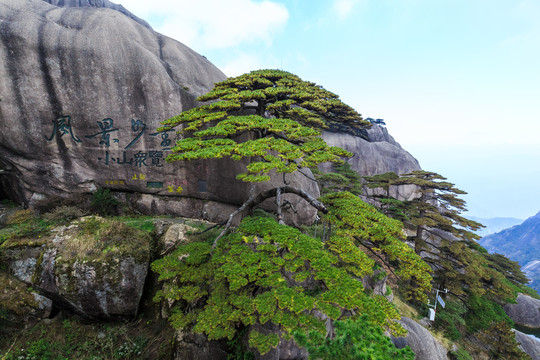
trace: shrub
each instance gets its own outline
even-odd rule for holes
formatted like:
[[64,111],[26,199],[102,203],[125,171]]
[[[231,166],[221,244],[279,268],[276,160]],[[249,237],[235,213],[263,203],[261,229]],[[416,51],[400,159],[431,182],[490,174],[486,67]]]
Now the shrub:
[[464,318],[467,324],[467,330],[471,333],[481,330],[486,330],[494,323],[505,322],[512,326],[513,326],[513,322],[506,314],[502,306],[484,297],[471,295],[467,301],[467,305],[469,309]]
[[94,212],[104,216],[117,214],[120,203],[117,199],[112,196],[109,189],[99,189],[92,194],[91,205],[91,210]]
[[31,220],[35,218],[35,215],[32,209],[25,209],[23,210],[18,210],[13,213],[14,214],[9,215],[7,220],[6,223],[8,225],[14,225],[19,224],[30,221]]
[[19,350],[19,351],[13,354],[9,354],[6,358],[8,360],[17,360],[21,359],[28,360],[52,360],[56,358],[53,353],[55,344],[51,343],[45,339],[42,339],[27,343],[27,347]]
[[450,340],[455,341],[462,339],[462,332],[465,332],[465,320],[463,319],[463,315],[468,310],[460,302],[454,301],[447,301],[446,307],[438,309],[434,324],[434,328],[442,330],[444,333]]
[[335,336],[332,338],[325,338],[325,336],[315,331],[311,331],[307,334],[300,332],[295,332],[294,337],[297,343],[301,346],[306,348],[309,354],[309,359],[342,360],[379,359],[408,360],[413,360],[415,356],[414,352],[408,346],[402,349],[398,349],[394,346],[389,337],[385,336],[381,328],[375,325],[368,320],[365,315],[356,320],[348,319],[335,322]]
[[7,208],[10,209],[17,208],[15,207],[19,206],[19,205],[13,201],[9,199],[2,199],[0,202],[2,206]]
[[58,224],[63,225],[67,224],[73,220],[80,218],[83,214],[82,210],[72,206],[61,206],[56,208],[52,211],[43,215],[44,219]]
[[473,358],[472,356],[467,350],[463,349],[459,349],[456,351],[451,352],[451,355],[457,360],[473,360]]

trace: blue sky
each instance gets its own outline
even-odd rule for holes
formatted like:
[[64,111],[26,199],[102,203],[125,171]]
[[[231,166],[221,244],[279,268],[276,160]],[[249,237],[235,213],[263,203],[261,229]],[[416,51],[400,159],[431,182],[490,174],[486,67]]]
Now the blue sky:
[[284,1],[226,0],[116,0],[129,10],[150,23],[155,30],[178,40],[205,56],[230,77],[261,68],[281,68],[333,91],[365,117],[384,118],[390,132],[403,147],[419,160],[423,169],[440,173],[469,194],[465,196],[471,215],[482,217],[509,216],[523,219],[540,212],[540,0],[366,0]]

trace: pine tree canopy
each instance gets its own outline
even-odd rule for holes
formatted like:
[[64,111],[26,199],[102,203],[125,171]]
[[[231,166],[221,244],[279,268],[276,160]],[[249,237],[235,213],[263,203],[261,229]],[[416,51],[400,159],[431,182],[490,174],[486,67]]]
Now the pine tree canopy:
[[[461,212],[466,210],[466,202],[458,196],[467,193],[455,187],[453,183],[447,182],[445,177],[436,173],[421,170],[398,176],[394,173],[387,173],[380,175],[368,177],[364,177],[367,188],[381,188],[386,192],[386,197],[390,197],[389,192],[389,186],[410,185],[416,185],[417,189],[415,199],[394,204],[395,208],[406,214],[405,224],[415,229],[419,230],[417,238],[428,227],[437,228],[451,233],[458,237],[468,241],[480,238],[472,232],[484,226],[483,225],[461,216]],[[388,215],[392,215],[390,211],[385,211]]]
[[321,131],[328,128],[339,128],[345,131],[356,131],[370,127],[370,123],[366,121],[353,109],[339,100],[338,96],[313,83],[304,81],[297,76],[281,70],[259,70],[217,83],[212,91],[197,99],[208,103],[184,112],[164,122],[159,130],[164,131],[179,127],[176,131],[185,137],[172,148],[173,153],[167,157],[167,162],[201,159],[216,159],[228,157],[234,160],[250,159],[246,172],[240,174],[236,177],[247,182],[260,182],[269,180],[268,173],[273,170],[279,173],[291,173],[301,168],[313,166],[325,162],[341,163],[340,157],[352,155],[341,148],[328,146],[321,137]]
[[[434,272],[434,277],[440,285],[446,287],[453,295],[463,297],[470,294],[492,298],[511,299],[514,295],[511,288],[502,274],[494,270],[498,267],[493,261],[475,250],[478,246],[473,240],[480,238],[473,231],[483,226],[460,215],[465,208],[465,201],[458,197],[466,192],[457,188],[444,177],[434,172],[422,171],[413,172],[397,176],[394,172],[364,178],[367,188],[378,188],[384,190],[384,195],[375,195],[379,202],[379,207],[381,211],[391,217],[403,220],[404,226],[415,233],[408,239],[414,242],[415,253],[424,254],[423,260],[431,266]],[[416,185],[416,195],[414,199],[401,201],[390,197],[389,187],[400,185]],[[453,238],[438,237],[436,229],[452,234]],[[519,273],[514,272],[519,279]],[[512,281],[514,277],[508,275]]]

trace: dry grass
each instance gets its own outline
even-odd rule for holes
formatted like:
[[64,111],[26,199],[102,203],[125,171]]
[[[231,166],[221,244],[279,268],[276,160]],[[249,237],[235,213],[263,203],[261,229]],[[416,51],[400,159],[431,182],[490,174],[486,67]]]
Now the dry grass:
[[80,232],[74,236],[67,236],[64,242],[62,243],[63,253],[69,255],[76,256],[80,256],[101,250],[101,242],[98,235],[101,227],[105,222],[104,219],[97,217],[84,217],[79,223]]
[[101,245],[99,240],[95,236],[87,235],[80,235],[67,239],[62,245],[64,254],[80,256],[101,250]]
[[394,298],[393,302],[396,307],[397,308],[400,315],[406,317],[413,319],[417,319],[419,315],[418,311],[403,301],[396,295]]
[[49,212],[43,215],[43,218],[48,221],[58,224],[69,224],[73,220],[77,219],[83,216],[82,210],[76,207],[72,206],[60,206]]
[[[135,228],[125,224],[124,222],[98,217],[86,217],[81,219],[78,228],[75,228],[71,234],[67,233],[68,235],[62,245],[62,256],[69,258],[86,258],[84,257],[98,258],[112,252],[119,254],[126,252],[134,256],[140,255],[148,253],[151,242],[151,237],[148,231]],[[150,224],[153,229],[153,223]]]
[[453,341],[449,340],[448,338],[444,337],[444,333],[441,331],[436,331],[432,329],[429,329],[432,335],[448,350],[450,350],[452,349]]
[[26,209],[22,210],[18,210],[8,216],[6,223],[8,225],[20,224],[32,220],[35,216],[35,215],[32,209]]

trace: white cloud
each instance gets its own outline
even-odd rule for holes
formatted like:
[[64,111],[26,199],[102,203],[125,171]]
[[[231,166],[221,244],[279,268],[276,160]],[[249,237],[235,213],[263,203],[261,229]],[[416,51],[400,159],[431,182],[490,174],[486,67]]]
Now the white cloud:
[[251,71],[261,69],[267,67],[263,64],[263,60],[259,56],[245,53],[241,53],[240,55],[233,60],[220,67],[223,72],[228,76],[238,76]]
[[135,14],[151,23],[155,30],[173,38],[199,51],[205,50],[229,48],[244,43],[262,41],[266,43],[271,43],[274,34],[283,29],[289,18],[288,10],[284,5],[268,0],[256,2],[252,0],[158,0],[150,2],[146,0],[121,0],[124,7]]
[[361,3],[365,3],[368,1],[366,0],[335,0],[333,8],[341,19],[346,18],[353,10],[355,6]]

